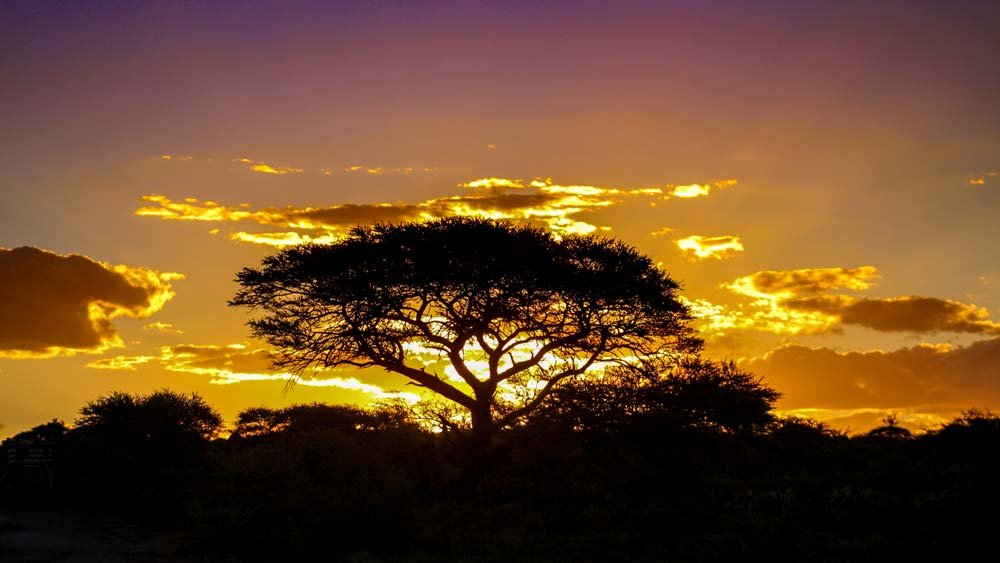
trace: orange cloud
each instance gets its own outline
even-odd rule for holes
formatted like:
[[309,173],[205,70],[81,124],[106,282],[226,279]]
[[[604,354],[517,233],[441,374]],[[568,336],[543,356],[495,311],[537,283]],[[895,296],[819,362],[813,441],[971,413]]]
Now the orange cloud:
[[693,235],[688,237],[675,240],[675,244],[690,257],[696,260],[709,259],[707,258],[720,259],[729,258],[745,250],[738,236],[729,235],[710,237],[705,237],[698,235]]
[[29,358],[71,355],[77,352],[99,352],[122,345],[118,332],[112,321],[118,317],[145,318],[160,310],[174,295],[169,282],[184,277],[175,273],[162,273],[139,267],[106,264],[81,255],[61,255],[31,247],[0,249],[0,315],[0,357]]
[[747,367],[784,394],[778,406],[783,409],[894,409],[949,414],[973,407],[1000,408],[1000,380],[996,376],[1000,371],[1000,337],[958,347],[925,344],[888,352],[881,351],[840,353],[824,348],[813,349],[801,346],[787,346],[774,351],[762,358],[748,363]]

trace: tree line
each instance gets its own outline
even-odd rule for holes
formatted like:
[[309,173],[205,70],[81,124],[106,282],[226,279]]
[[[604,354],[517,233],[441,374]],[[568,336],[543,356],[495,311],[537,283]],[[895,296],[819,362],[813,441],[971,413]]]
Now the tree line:
[[[0,508],[69,509],[117,514],[179,533],[186,539],[179,556],[214,554],[221,560],[273,560],[322,552],[344,561],[708,561],[767,556],[777,560],[858,561],[901,557],[952,556],[980,547],[990,539],[994,521],[980,513],[1000,500],[1000,417],[973,410],[939,428],[912,436],[892,420],[868,433],[850,436],[813,421],[774,417],[767,399],[738,389],[748,381],[718,365],[709,377],[697,371],[661,385],[632,387],[608,382],[560,393],[520,425],[498,433],[484,460],[475,443],[456,431],[433,432],[412,411],[391,403],[372,408],[319,404],[246,408],[229,427],[200,397],[161,390],[145,396],[113,393],[86,404],[72,426],[54,420],[4,441],[0,480]],[[12,465],[10,451],[41,447],[52,450],[51,468]],[[747,414],[734,418],[733,404]]]

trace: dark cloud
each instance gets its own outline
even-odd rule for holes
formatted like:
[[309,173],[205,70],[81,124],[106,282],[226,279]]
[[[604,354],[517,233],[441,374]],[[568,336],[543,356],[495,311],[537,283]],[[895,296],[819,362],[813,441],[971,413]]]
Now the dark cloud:
[[988,312],[983,308],[955,301],[936,298],[911,296],[880,299],[867,298],[855,300],[841,296],[827,296],[820,298],[789,300],[784,302],[785,306],[806,311],[815,311],[838,316],[841,324],[861,326],[884,332],[914,332],[923,333],[946,332],[986,334],[1000,334],[1000,324],[990,321]]
[[99,351],[118,344],[120,340],[112,319],[121,316],[143,318],[157,311],[173,296],[169,281],[181,277],[176,274],[161,274],[144,268],[108,265],[80,255],[64,256],[32,247],[23,247],[10,250],[0,248],[0,357],[32,357],[70,354],[76,351]]

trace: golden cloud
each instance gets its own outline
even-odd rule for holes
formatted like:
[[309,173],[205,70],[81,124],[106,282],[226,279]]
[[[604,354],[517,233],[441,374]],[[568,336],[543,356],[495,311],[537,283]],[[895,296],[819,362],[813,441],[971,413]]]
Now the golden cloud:
[[722,286],[746,300],[731,307],[726,307],[701,299],[692,299],[688,301],[696,318],[696,324],[706,336],[717,337],[739,330],[759,331],[780,334],[812,334],[826,332],[836,327],[839,321],[837,316],[826,311],[789,307],[786,301],[840,289],[864,290],[872,287],[877,276],[877,269],[868,265],[857,268],[818,268],[781,271],[763,271],[739,278]]
[[680,198],[695,198],[709,195],[713,187],[719,189],[730,187],[739,183],[734,179],[727,179],[708,184],[692,184],[671,186],[670,195]]
[[777,271],[763,271],[737,279],[723,286],[734,292],[750,297],[774,300],[814,294],[835,289],[867,290],[873,286],[878,276],[877,269],[871,265],[855,268],[818,268]]
[[104,358],[87,363],[85,367],[96,369],[117,370],[134,371],[138,365],[146,364],[158,358],[154,356],[139,355],[137,356],[120,356],[109,358]]
[[786,306],[779,300],[758,299],[748,303],[740,303],[731,307],[716,304],[704,299],[684,299],[691,309],[696,326],[704,336],[714,338],[730,335],[736,331],[756,331],[780,334],[815,334],[829,331],[836,327],[839,318],[832,315],[818,312],[793,309]]
[[729,258],[743,251],[744,248],[738,236],[727,235],[723,236],[705,237],[698,235],[693,235],[688,237],[675,240],[675,244],[687,255],[696,260],[712,258],[719,259]]
[[991,171],[982,176],[978,177],[971,178],[967,181],[969,185],[978,186],[982,186],[986,184],[989,178],[993,178],[997,176],[997,172]]
[[[238,241],[280,246],[309,242],[328,242],[339,239],[354,225],[381,222],[417,221],[452,216],[477,217],[539,223],[558,235],[590,233],[609,229],[579,219],[583,213],[616,205],[628,198],[669,198],[674,187],[624,189],[582,185],[559,185],[548,179],[537,179],[529,182],[503,178],[483,178],[460,184],[468,190],[459,195],[439,197],[415,203],[344,204],[325,207],[273,207],[255,210],[248,205],[229,206],[193,198],[175,201],[161,195],[148,195],[141,198],[146,204],[136,211],[136,215],[156,217],[166,220],[181,220],[223,222],[247,221],[291,230],[268,233],[237,232],[229,237]],[[727,180],[716,185],[731,185],[736,180]]]
[[711,186],[704,184],[692,184],[688,185],[680,185],[673,188],[671,195],[682,198],[690,198],[706,196],[710,193]]
[[304,169],[286,166],[273,166],[265,162],[255,161],[249,158],[243,157],[244,158],[234,159],[234,162],[246,165],[251,171],[259,173],[274,175],[296,174],[303,173]]
[[69,355],[79,352],[98,352],[123,345],[112,320],[119,317],[145,318],[160,310],[174,295],[169,282],[184,277],[175,273],[162,273],[139,267],[106,264],[81,255],[62,255],[31,247],[0,250],[0,357],[29,358]]
[[788,346],[776,350],[757,360],[748,363],[747,367],[783,393],[779,406],[783,409],[903,409],[956,413],[960,410],[975,407],[1000,408],[1000,380],[996,376],[1000,371],[1000,337],[956,347],[927,344],[886,352],[882,351],[839,353],[829,349]]
[[[355,164],[343,168],[344,172],[349,173],[362,173],[379,176],[386,175],[410,175],[416,173],[428,173],[432,172],[436,169],[432,167],[404,167],[388,168],[376,165],[364,165]],[[324,171],[325,174],[330,171]]]
[[781,271],[764,271],[739,278],[723,286],[746,300],[731,307],[717,305],[705,300],[689,300],[698,325],[709,336],[719,336],[737,330],[751,330],[783,334],[815,334],[829,331],[844,325],[859,326],[882,332],[902,332],[925,333],[947,332],[991,335],[1000,334],[1000,324],[990,320],[988,311],[981,307],[952,300],[929,297],[909,296],[882,298],[860,298],[840,293],[844,290],[864,291],[871,288],[878,276],[877,269],[869,265],[856,268],[824,268]]
[[342,237],[341,233],[332,233],[314,236],[297,232],[251,233],[241,231],[230,234],[230,239],[236,241],[280,247],[291,246],[308,243],[317,244],[329,244],[338,241]]
[[183,334],[183,331],[174,327],[171,323],[159,322],[144,324],[143,328],[147,330],[151,330],[163,333]]

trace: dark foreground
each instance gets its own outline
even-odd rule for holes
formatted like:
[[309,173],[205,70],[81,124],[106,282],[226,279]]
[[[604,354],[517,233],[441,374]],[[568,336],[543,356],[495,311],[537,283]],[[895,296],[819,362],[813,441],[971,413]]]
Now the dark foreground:
[[45,444],[54,452],[52,488],[47,470],[4,465],[0,503],[0,561],[112,562],[123,561],[177,562],[302,560],[317,554],[330,561],[377,562],[481,561],[724,561],[740,559],[847,561],[954,559],[994,544],[1000,495],[1000,418],[975,412],[934,431],[914,437],[892,424],[864,436],[849,437],[804,421],[779,421],[754,429],[734,430],[657,417],[638,417],[609,426],[575,419],[572,426],[542,419],[499,436],[487,450],[478,449],[459,433],[431,434],[402,419],[339,407],[314,405],[282,413],[264,411],[246,419],[229,440],[210,440],[148,429],[137,435],[135,422],[121,428],[44,426],[4,443],[7,450]]
[[7,563],[205,563],[232,560],[219,554],[207,554],[176,532],[152,529],[142,525],[132,519],[96,512],[83,512],[67,509],[0,509],[0,561]]

